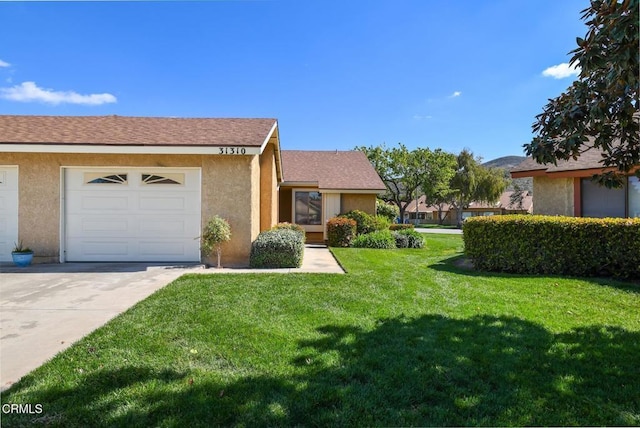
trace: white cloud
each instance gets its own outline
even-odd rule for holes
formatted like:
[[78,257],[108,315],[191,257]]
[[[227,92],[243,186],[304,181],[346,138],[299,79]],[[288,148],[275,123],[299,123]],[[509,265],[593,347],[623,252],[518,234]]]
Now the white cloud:
[[458,97],[462,95],[462,92],[460,91],[454,91],[450,96],[450,98],[453,98]]
[[428,120],[433,118],[433,116],[427,115],[423,115],[415,114],[413,117],[413,119],[419,121],[424,120]]
[[0,88],[0,97],[9,100],[23,102],[40,102],[48,104],[56,105],[64,103],[86,105],[98,105],[117,102],[116,97],[108,93],[83,95],[72,91],[56,91],[49,89],[44,89],[37,86],[35,82],[23,82],[22,84],[7,88]]
[[576,76],[580,73],[580,69],[575,63],[571,65],[568,63],[562,63],[557,65],[549,67],[542,72],[542,75],[546,77],[551,77],[556,79],[560,79],[565,78],[572,76]]
[[0,67],[9,67],[12,65],[2,60],[0,60]]

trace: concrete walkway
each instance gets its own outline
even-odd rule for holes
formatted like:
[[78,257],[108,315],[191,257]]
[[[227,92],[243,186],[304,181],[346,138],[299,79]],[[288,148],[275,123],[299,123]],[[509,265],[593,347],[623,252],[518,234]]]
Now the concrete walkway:
[[461,235],[462,233],[462,229],[458,229],[438,228],[415,228],[415,230],[421,233],[432,234],[450,234]]
[[197,271],[204,274],[217,273],[231,274],[238,273],[321,273],[344,274],[344,271],[328,248],[324,245],[320,244],[306,244],[305,247],[302,266],[298,268],[266,269],[232,268],[224,268],[218,269],[214,267]]
[[287,273],[291,272],[312,273],[345,273],[325,246],[306,245],[303,266],[297,269],[205,269],[200,265],[168,265],[141,263],[87,263],[41,264],[20,268],[5,265],[0,267],[0,390],[4,390],[22,377],[100,326],[182,275],[186,273]]

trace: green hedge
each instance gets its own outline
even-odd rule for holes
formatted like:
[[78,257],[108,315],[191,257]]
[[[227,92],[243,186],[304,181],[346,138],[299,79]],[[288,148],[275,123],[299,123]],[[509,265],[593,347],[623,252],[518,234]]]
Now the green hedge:
[[390,230],[382,230],[360,235],[359,235],[351,242],[351,246],[357,248],[391,249],[396,249],[396,241]]
[[327,221],[327,231],[328,245],[334,247],[348,247],[356,234],[356,221],[345,217],[333,217]]
[[294,268],[301,267],[304,250],[304,234],[298,231],[287,228],[279,228],[261,232],[252,244],[250,256],[250,267],[255,268]]
[[612,276],[624,278],[640,278],[640,219],[602,219],[562,217],[511,215],[507,216],[477,217],[465,220],[463,231],[465,252],[477,269],[483,270],[533,274],[552,274],[582,276]]
[[389,229],[393,231],[396,230],[404,230],[409,229],[413,230],[415,228],[414,224],[404,224],[401,223],[397,224],[391,224],[389,227]]
[[424,247],[425,239],[421,233],[411,229],[406,229],[404,230],[396,231],[392,232],[393,235],[396,241],[396,248],[410,248],[419,249]]
[[339,216],[344,217],[354,220],[356,223],[356,231],[357,235],[365,234],[380,230],[388,229],[390,222],[387,218],[381,216],[379,217],[374,216],[360,210],[353,210]]

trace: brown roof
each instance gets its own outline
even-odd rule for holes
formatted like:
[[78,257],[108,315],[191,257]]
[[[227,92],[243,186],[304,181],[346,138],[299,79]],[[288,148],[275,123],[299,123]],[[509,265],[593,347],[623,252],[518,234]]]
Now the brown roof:
[[[502,193],[498,201],[494,204],[488,204],[485,202],[471,202],[469,209],[476,209],[497,210],[502,209],[514,211],[524,210],[532,213],[533,201],[533,197],[529,192],[525,192],[522,202],[522,209],[516,204],[512,204],[510,198],[514,191],[507,191]],[[416,212],[416,204],[417,206],[418,212],[433,212],[438,211],[438,207],[434,205],[428,205],[426,202],[426,197],[423,195],[416,200],[410,202],[406,209],[407,212]],[[443,204],[442,211],[448,211],[452,209],[449,204]]]
[[0,143],[30,144],[95,145],[163,145],[172,146],[176,145],[195,146],[261,146],[276,123],[276,119],[246,119],[145,117],[103,116],[30,116],[0,115]]
[[316,183],[320,189],[347,189],[381,191],[385,190],[384,184],[364,153],[359,151],[312,151],[282,150],[282,159],[284,182],[307,183]]
[[495,209],[516,210],[520,210],[531,211],[533,206],[533,196],[526,190],[524,194],[522,200],[522,208],[519,207],[518,204],[511,204],[511,197],[514,192],[512,191],[507,191],[501,194],[499,201],[494,204],[489,204],[485,202],[472,202],[469,206],[470,209],[489,209],[487,210]]
[[572,159],[566,160],[558,160],[557,165],[551,164],[540,164],[530,157],[527,158],[518,165],[510,170],[513,177],[523,177],[537,175],[536,173],[560,173],[574,171],[601,169],[605,168],[602,163],[603,157],[603,151],[599,149],[591,148],[582,153],[576,160]]

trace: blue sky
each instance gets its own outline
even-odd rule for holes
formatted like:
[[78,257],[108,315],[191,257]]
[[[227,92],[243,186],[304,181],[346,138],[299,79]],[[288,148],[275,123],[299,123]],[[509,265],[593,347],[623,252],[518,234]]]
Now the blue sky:
[[1,2],[0,12],[0,114],[173,116],[182,117],[273,117],[279,120],[282,149],[348,150],[356,146],[403,143],[410,147],[440,148],[456,153],[465,147],[487,160],[506,155],[523,155],[522,145],[531,140],[531,124],[548,100],[566,90],[576,74],[553,72],[565,70],[576,37],[587,33],[579,12],[588,6],[588,0],[342,0],[330,1],[275,0],[265,1],[165,2]]

